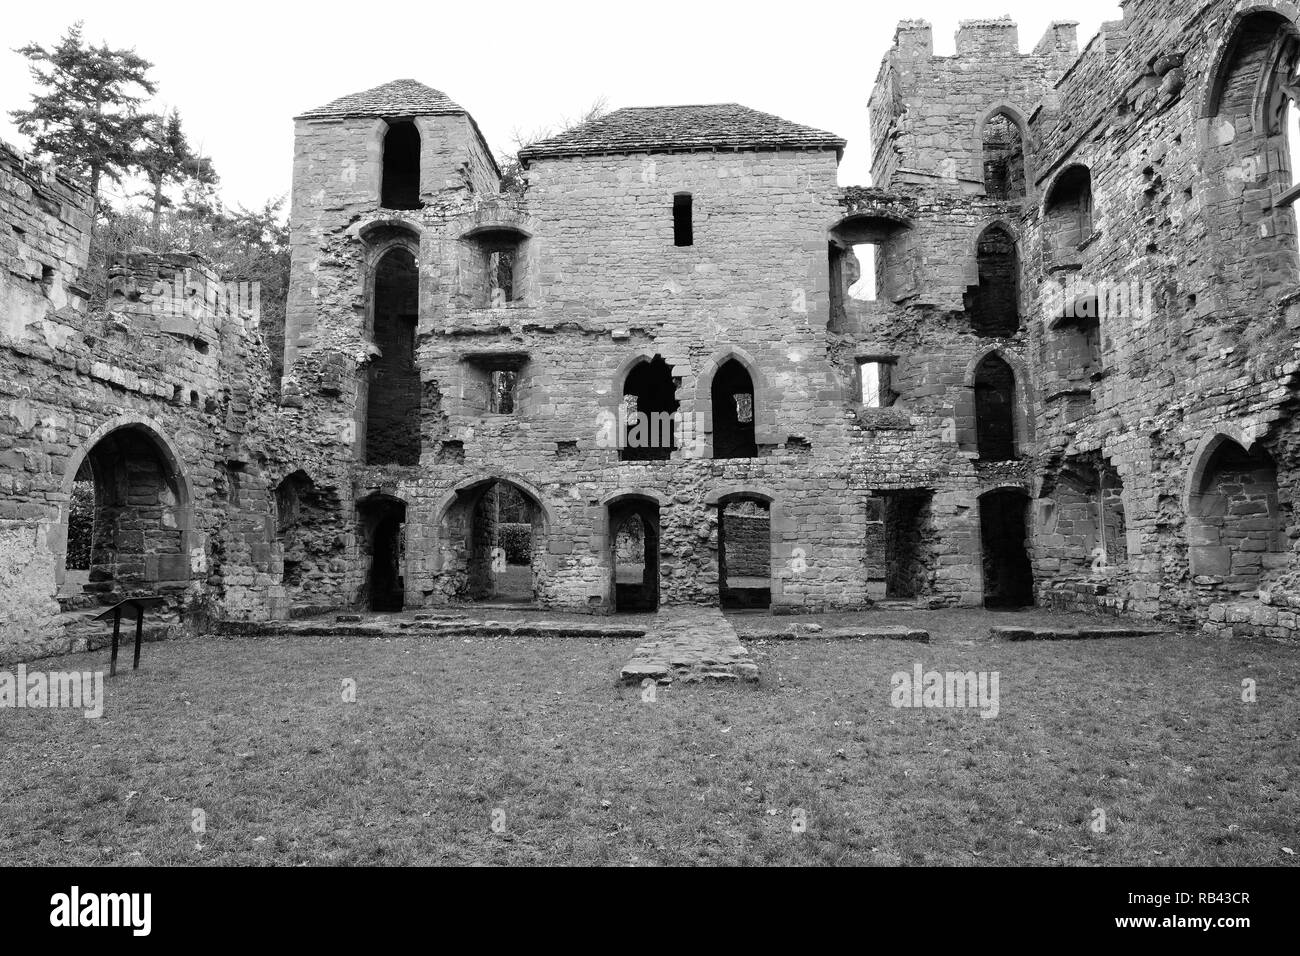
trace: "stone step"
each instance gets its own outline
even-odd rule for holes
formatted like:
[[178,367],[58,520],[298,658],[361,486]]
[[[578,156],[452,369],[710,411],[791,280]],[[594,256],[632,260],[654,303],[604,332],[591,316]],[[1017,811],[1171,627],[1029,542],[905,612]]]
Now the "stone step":
[[1008,626],[995,626],[990,629],[990,635],[993,640],[1016,641],[1068,640],[1085,640],[1115,638],[1126,638],[1157,635],[1166,635],[1172,633],[1167,629],[1155,626],[1087,626],[1076,628],[1063,628]]
[[845,627],[825,628],[817,624],[797,624],[790,628],[747,632],[740,638],[745,641],[767,640],[774,641],[812,640],[817,639],[850,640],[893,640],[926,643],[930,643],[930,634],[927,630],[897,626],[858,627],[854,626]]
[[639,685],[650,679],[660,684],[681,683],[723,683],[756,682],[759,678],[759,670],[728,620],[718,609],[695,608],[687,610],[671,609],[656,616],[644,641],[620,671],[617,683],[625,685]]

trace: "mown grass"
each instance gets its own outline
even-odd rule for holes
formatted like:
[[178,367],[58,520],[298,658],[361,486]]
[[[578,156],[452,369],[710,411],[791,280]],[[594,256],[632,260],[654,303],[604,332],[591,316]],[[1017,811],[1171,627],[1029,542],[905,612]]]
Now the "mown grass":
[[[1300,802],[1296,792],[1299,660],[1296,648],[1175,636],[1033,644],[808,641],[752,645],[764,672],[759,687],[670,687],[646,703],[639,689],[614,687],[614,676],[633,648],[630,642],[526,639],[213,639],[149,645],[142,670],[110,680],[104,718],[88,721],[75,712],[0,710],[0,865],[65,864],[1032,864],[1296,864]],[[890,675],[920,662],[927,669],[1000,672],[1000,716],[982,720],[975,711],[897,710],[889,706]],[[28,665],[59,670],[106,667],[104,652]],[[1244,678],[1257,681],[1257,702],[1242,702]],[[343,702],[342,680],[356,680],[357,702]],[[806,814],[806,832],[792,833],[793,811]],[[1105,833],[1091,830],[1097,808],[1106,811]],[[205,833],[191,829],[195,809],[205,814]]]

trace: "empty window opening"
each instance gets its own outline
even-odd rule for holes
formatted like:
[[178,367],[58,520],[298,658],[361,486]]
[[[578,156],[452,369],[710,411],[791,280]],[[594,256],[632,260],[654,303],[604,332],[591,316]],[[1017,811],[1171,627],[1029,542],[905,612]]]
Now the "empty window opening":
[[626,461],[668,460],[676,446],[676,417],[679,405],[676,395],[678,381],[671,375],[671,369],[661,356],[655,355],[652,361],[641,361],[629,372],[624,385],[624,406],[623,439],[619,457]]
[[848,297],[861,301],[876,301],[878,295],[877,278],[878,246],[872,243],[859,243],[852,247],[851,261],[857,278],[848,278]]
[[518,379],[518,373],[513,370],[496,370],[491,373],[490,388],[489,396],[490,400],[489,411],[494,413],[509,414],[515,412],[515,391]]
[[711,388],[714,458],[757,458],[754,415],[754,388],[751,376],[739,361],[731,359],[721,366],[714,375]]
[[524,372],[529,360],[528,354],[521,352],[485,352],[464,354],[462,392],[466,412],[473,414],[519,415],[525,411],[526,379]]
[[1300,195],[1296,184],[1294,108],[1300,85],[1296,74],[1300,51],[1300,35],[1291,20],[1272,11],[1261,11],[1241,18],[1233,37],[1223,48],[1227,53],[1213,74],[1209,112],[1213,129],[1223,131],[1204,156],[1204,172],[1209,182],[1239,182],[1230,195],[1204,205],[1209,233],[1220,243],[1225,261],[1232,263],[1233,283],[1246,294],[1273,297],[1294,287],[1297,277],[1295,202]]
[[93,603],[109,605],[128,597],[176,588],[178,594],[191,578],[191,557],[184,545],[183,501],[172,468],[153,436],[143,429],[127,425],[102,438],[83,459],[74,478],[68,521],[68,536],[62,571],[66,595],[82,594]]
[[655,611],[659,605],[659,509],[657,503],[638,499],[626,499],[609,505],[609,522],[613,554],[615,610],[620,611]]
[[693,246],[693,196],[689,193],[676,193],[673,200],[674,246]]
[[1065,170],[1055,181],[1045,203],[1043,225],[1045,245],[1056,260],[1068,260],[1077,252],[1080,246],[1091,238],[1093,233],[1093,202],[1090,170],[1086,166],[1074,165]]
[[1189,503],[1188,525],[1190,568],[1196,584],[1224,595],[1240,595],[1255,591],[1271,574],[1287,566],[1285,523],[1278,492],[1277,466],[1270,453],[1257,445],[1248,452],[1237,442],[1224,438],[1204,466]]
[[876,491],[867,502],[865,555],[868,590],[871,597],[898,600],[914,599],[931,593],[939,559],[939,541],[932,514],[933,492],[928,490]]
[[305,472],[299,470],[286,477],[275,489],[276,536],[281,552],[280,583],[284,585],[290,607],[326,606],[337,603],[343,585],[341,569],[345,548],[340,505],[337,494],[330,490],[319,488]]
[[407,249],[399,247],[386,253],[377,266],[372,296],[373,336],[379,355],[369,366],[365,416],[366,462],[372,465],[392,464],[415,465],[419,463],[420,445],[420,380],[415,358],[415,346],[418,315],[418,271],[414,255]]
[[970,316],[973,330],[980,336],[1011,337],[1020,330],[1018,301],[1019,267],[1015,240],[1006,229],[998,225],[992,225],[982,233],[977,243],[977,260],[978,284],[968,288],[965,297],[965,308]]
[[384,496],[375,496],[358,503],[362,557],[369,562],[366,579],[359,604],[376,612],[401,612],[405,605],[405,538],[406,504],[400,500]]
[[771,528],[769,505],[760,499],[742,497],[729,499],[719,504],[718,545],[720,604],[725,609],[768,608],[771,603]]
[[986,195],[990,198],[1000,200],[1021,200],[1026,194],[1026,183],[1023,139],[1019,125],[1004,113],[996,113],[986,120],[983,132],[983,171]]
[[893,385],[895,360],[891,358],[872,358],[858,359],[859,389],[859,400],[865,408],[885,408],[893,406],[897,398]]
[[1008,461],[1016,458],[1016,388],[1014,372],[1009,364],[996,354],[990,354],[983,359],[977,368],[974,380],[974,399],[977,453],[981,461]]
[[495,228],[474,233],[467,241],[470,258],[467,270],[471,287],[469,291],[472,307],[500,309],[523,300],[526,287],[527,244],[528,238],[524,233],[508,228]]
[[531,495],[508,481],[494,480],[463,493],[469,523],[467,571],[463,596],[473,601],[512,604],[531,604],[536,602],[540,586],[546,537],[542,509]]
[[1027,548],[1027,515],[1029,499],[1024,491],[1013,489],[1001,489],[984,494],[979,500],[980,526],[985,608],[1024,608],[1034,604],[1034,587],[1032,567]]
[[89,582],[97,513],[94,481],[90,460],[86,459],[82,463],[73,485],[68,515],[67,539],[64,583],[67,593],[81,593]]
[[419,132],[414,123],[409,121],[401,121],[390,124],[384,138],[381,189],[381,206],[388,209],[412,210],[421,208],[420,195],[420,163],[421,141]]

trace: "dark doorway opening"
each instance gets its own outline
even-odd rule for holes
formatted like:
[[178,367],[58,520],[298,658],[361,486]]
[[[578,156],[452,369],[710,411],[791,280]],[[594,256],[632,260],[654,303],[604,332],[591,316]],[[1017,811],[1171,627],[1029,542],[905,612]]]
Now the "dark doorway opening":
[[418,318],[418,271],[415,258],[410,250],[398,247],[386,253],[377,266],[373,294],[373,337],[380,354],[369,367],[366,412],[366,460],[368,464],[418,465],[420,452],[420,380],[415,358],[416,329]]
[[711,385],[711,396],[714,457],[720,459],[758,457],[755,433],[755,395],[753,381],[745,367],[738,360],[730,359],[717,370]]
[[741,496],[725,499],[719,503],[718,548],[720,603],[723,609],[769,608],[771,604],[771,528],[769,504],[762,499]]
[[1015,608],[1031,606],[1035,603],[1032,568],[1026,545],[1028,496],[1023,490],[1001,489],[986,493],[979,500],[984,588],[984,603],[987,608]]
[[414,123],[409,121],[391,123],[384,139],[381,194],[381,206],[388,209],[411,210],[422,208],[419,196],[420,186],[420,135]]
[[979,336],[1012,337],[1019,331],[1018,296],[1019,267],[1015,240],[1007,230],[997,224],[984,230],[977,243],[978,284],[966,291],[965,304],[974,330]]
[[403,610],[405,594],[404,568],[406,504],[400,500],[386,497],[375,497],[359,503],[358,508],[361,518],[363,547],[369,554],[370,560],[363,603],[375,612],[399,612]]
[[676,445],[675,417],[679,406],[676,396],[677,380],[671,375],[671,369],[661,356],[655,355],[652,361],[640,361],[628,374],[624,387],[624,430],[620,459],[627,461],[669,460]]
[[609,507],[609,523],[614,577],[615,610],[621,612],[639,611],[644,612],[657,610],[660,601],[659,582],[659,550],[660,532],[658,503],[644,499],[632,498],[611,503]]
[[875,492],[867,502],[867,531],[866,550],[868,587],[874,596],[892,600],[915,599],[931,592],[939,555],[938,538],[932,515],[933,492],[927,489]]
[[1016,459],[1015,425],[1016,413],[1016,392],[1014,372],[1009,364],[996,354],[989,354],[978,366],[974,380],[974,399],[978,458],[984,461],[1007,461]]
[[985,124],[983,134],[983,166],[986,194],[990,199],[1005,200],[1015,200],[1024,198],[1026,191],[1026,181],[1023,137],[1018,124],[1007,114],[999,112],[989,117]]

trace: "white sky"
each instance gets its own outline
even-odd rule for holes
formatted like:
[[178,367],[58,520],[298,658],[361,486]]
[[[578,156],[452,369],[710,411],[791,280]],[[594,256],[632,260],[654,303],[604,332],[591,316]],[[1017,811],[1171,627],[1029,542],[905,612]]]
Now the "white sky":
[[483,4],[437,1],[358,4],[328,0],[290,4],[237,0],[188,11],[173,1],[159,2],[62,0],[8,5],[0,22],[0,138],[26,148],[7,112],[28,105],[32,87],[25,60],[11,50],[32,40],[51,46],[71,22],[84,18],[87,41],[132,48],[155,64],[152,75],[159,87],[158,106],[180,107],[193,142],[214,159],[227,203],[254,207],[291,186],[292,115],[392,79],[410,76],[444,92],[474,115],[495,153],[509,148],[515,129],[527,133],[579,114],[601,95],[610,107],[735,102],[842,135],[850,141],[840,171],[841,184],[868,183],[867,98],[900,17],[926,18],[934,25],[936,53],[951,53],[958,20],[1009,14],[1018,22],[1021,51],[1031,50],[1053,19],[1077,19],[1081,48],[1104,20],[1121,19],[1119,5],[1099,0],[1059,6],[1035,0],[923,0],[898,7],[861,0],[817,0],[808,4],[666,0],[649,3],[497,0]]

